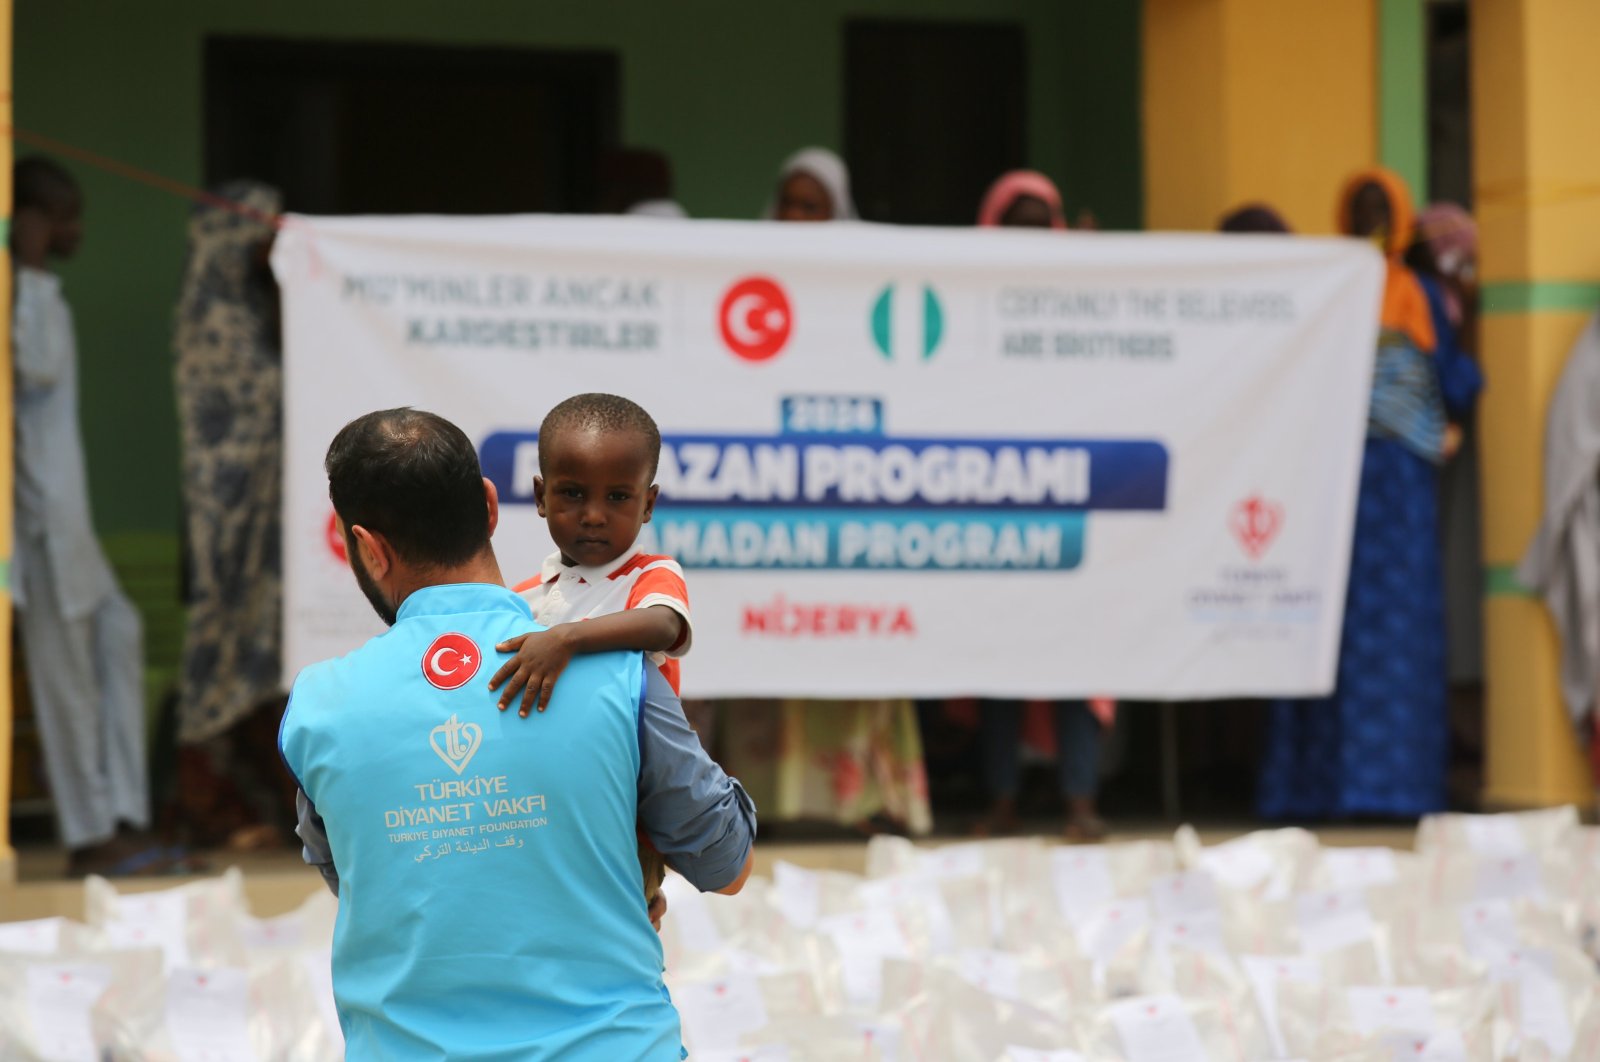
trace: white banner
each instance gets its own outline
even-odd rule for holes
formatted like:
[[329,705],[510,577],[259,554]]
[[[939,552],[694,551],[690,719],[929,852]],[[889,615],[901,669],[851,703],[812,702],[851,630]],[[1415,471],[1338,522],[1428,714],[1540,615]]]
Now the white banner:
[[686,569],[697,632],[683,687],[690,696],[1089,695],[1166,698],[1326,692],[1333,686],[1383,267],[1372,248],[1350,241],[1274,237],[1150,236],[574,217],[291,219],[273,254],[284,302],[286,386],[285,563],[286,670],[348,651],[381,628],[345,568],[321,467],[326,446],[346,420],[374,409],[410,404],[449,417],[474,439],[504,506],[495,547],[508,580],[530,577],[553,547],[531,501],[539,421],[556,402],[581,391],[619,392],[648,408],[664,432],[659,506],[642,544],[677,557]]

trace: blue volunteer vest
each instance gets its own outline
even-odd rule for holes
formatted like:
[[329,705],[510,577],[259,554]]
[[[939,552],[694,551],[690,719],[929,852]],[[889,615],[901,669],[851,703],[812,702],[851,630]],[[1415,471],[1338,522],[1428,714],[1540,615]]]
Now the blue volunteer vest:
[[635,847],[642,660],[637,652],[578,656],[561,675],[548,711],[525,719],[499,710],[486,685],[501,661],[493,645],[532,626],[529,608],[513,592],[486,583],[430,587],[408,596],[392,629],[343,658],[309,667],[296,680],[279,739],[285,759],[324,820],[341,886],[333,949],[334,993],[350,1059],[679,1060],[680,1022],[662,983],[662,947],[648,920]]

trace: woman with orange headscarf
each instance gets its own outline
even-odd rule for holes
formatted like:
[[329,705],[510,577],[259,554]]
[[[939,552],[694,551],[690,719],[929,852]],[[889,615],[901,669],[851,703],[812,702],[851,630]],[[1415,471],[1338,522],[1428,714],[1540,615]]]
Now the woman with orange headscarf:
[[1412,210],[1408,190],[1396,174],[1374,169],[1350,178],[1340,199],[1339,224],[1345,235],[1374,241],[1388,261],[1335,692],[1328,697],[1273,704],[1257,808],[1267,818],[1300,820],[1373,816],[1416,816],[1443,808],[1448,747],[1443,599],[1437,506],[1438,468],[1446,456],[1446,417],[1433,355],[1437,340],[1427,297],[1417,277],[1402,262],[1412,238]]

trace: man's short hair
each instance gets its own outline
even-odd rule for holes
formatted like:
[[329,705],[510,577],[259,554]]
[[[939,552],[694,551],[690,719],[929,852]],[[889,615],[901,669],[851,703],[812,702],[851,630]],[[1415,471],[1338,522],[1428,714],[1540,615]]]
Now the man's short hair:
[[462,430],[440,416],[408,407],[371,412],[348,423],[331,442],[325,461],[332,504],[346,528],[347,544],[354,545],[349,529],[357,524],[383,536],[404,562],[426,568],[443,568],[468,562],[488,546],[490,535],[485,490],[475,447]]
[[539,431],[541,463],[541,472],[545,441],[569,431],[586,430],[607,433],[629,432],[638,434],[647,448],[651,479],[656,475],[661,447],[661,436],[655,421],[641,406],[623,397],[605,393],[585,393],[568,398],[554,407],[544,418]]
[[13,174],[14,210],[31,207],[48,211],[61,204],[64,199],[81,194],[78,183],[66,169],[52,159],[39,155],[23,157],[15,163]]

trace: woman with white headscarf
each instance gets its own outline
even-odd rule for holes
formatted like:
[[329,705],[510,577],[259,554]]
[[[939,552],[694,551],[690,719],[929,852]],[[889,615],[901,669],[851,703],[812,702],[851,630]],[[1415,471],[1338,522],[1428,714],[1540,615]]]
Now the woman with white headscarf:
[[851,194],[848,168],[836,153],[824,148],[810,147],[795,153],[781,166],[777,184],[763,215],[765,219],[789,222],[802,221],[840,221],[859,220]]
[[[824,820],[873,832],[882,830],[926,834],[932,826],[920,732],[911,700],[833,700],[731,701],[722,713],[722,762],[749,790],[763,812],[763,821]],[[785,162],[763,217],[778,221],[833,221],[857,219],[847,168],[835,153],[821,148],[807,148]]]

